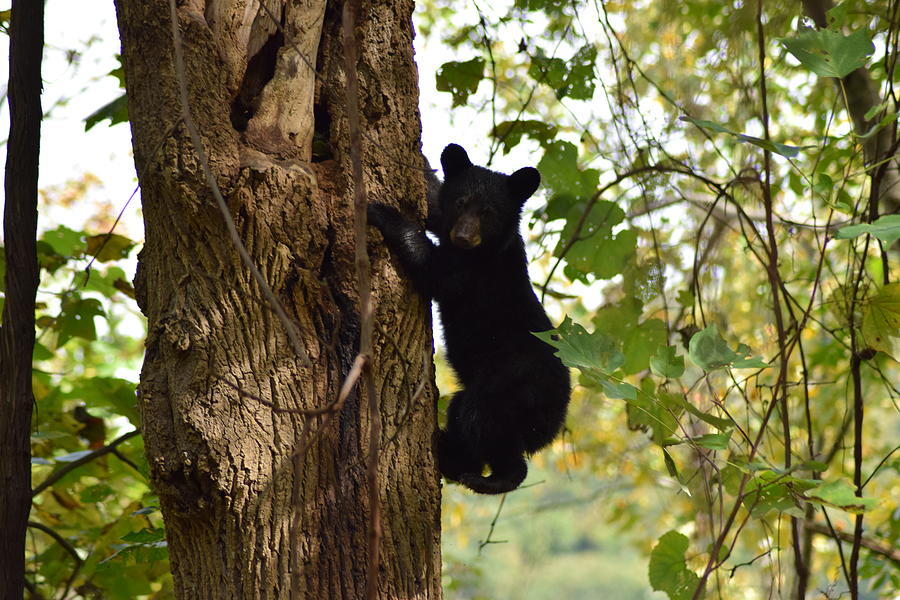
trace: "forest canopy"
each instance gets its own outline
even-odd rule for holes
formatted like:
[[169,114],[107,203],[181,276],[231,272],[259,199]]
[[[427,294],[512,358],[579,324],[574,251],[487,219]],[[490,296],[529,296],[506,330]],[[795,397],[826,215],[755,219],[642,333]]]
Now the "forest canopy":
[[[574,391],[565,435],[532,461],[535,467],[522,489],[500,500],[475,497],[453,484],[443,486],[443,585],[446,598],[547,598],[569,596],[639,598],[764,597],[892,598],[900,591],[900,514],[895,501],[900,495],[900,367],[900,179],[896,67],[900,49],[900,2],[806,0],[802,3],[621,1],[469,3],[422,0],[415,13],[425,155],[454,140],[465,142],[476,163],[507,171],[532,163],[544,182],[523,223],[535,289],[557,327],[540,335],[572,370]],[[173,592],[164,529],[143,449],[134,397],[144,334],[131,283],[140,238],[116,228],[118,210],[137,218],[126,197],[99,204],[96,177],[84,172],[80,178],[43,186],[38,254],[42,273],[36,311],[32,453],[34,490],[26,576],[34,597],[165,597]],[[123,93],[99,102],[84,120],[87,138],[103,128],[128,127]],[[437,344],[439,413],[455,386]],[[66,54],[74,72],[88,47],[46,48],[45,54]],[[75,225],[54,215],[75,206],[93,216]],[[50,121],[66,104],[44,107]],[[478,133],[463,141],[452,137],[464,129]],[[0,252],[0,273],[12,268]],[[122,81],[119,67],[103,76]]]

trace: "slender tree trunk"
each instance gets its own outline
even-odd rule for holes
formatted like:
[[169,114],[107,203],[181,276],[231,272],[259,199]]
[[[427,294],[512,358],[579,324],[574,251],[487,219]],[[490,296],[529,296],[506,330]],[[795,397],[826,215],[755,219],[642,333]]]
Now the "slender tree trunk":
[[44,8],[41,0],[13,0],[10,28],[10,71],[8,91],[10,111],[10,125],[5,176],[4,238],[6,267],[5,284],[5,300],[0,328],[0,598],[22,598],[25,569],[25,535],[31,499],[30,431],[33,399],[32,390],[32,359],[35,337],[35,299],[39,275],[36,248],[38,161],[42,112],[41,105],[41,67],[44,32]]
[[[179,77],[168,0],[117,0],[135,157],[141,187],[146,232],[135,285],[149,328],[140,392],[142,426],[154,484],[161,501],[176,588],[180,598],[363,598],[369,577],[376,577],[378,598],[440,598],[439,483],[432,450],[435,419],[429,308],[399,276],[379,243],[369,242],[377,326],[372,360],[382,427],[377,449],[369,443],[370,415],[358,384],[344,402],[334,404],[358,356],[360,323],[353,243],[353,206],[339,5],[317,0],[266,0],[266,5],[282,27],[254,0],[180,1],[177,11],[190,116],[199,130],[207,161],[248,254],[299,333],[302,351],[296,351],[261,287],[240,258],[207,181],[179,104]],[[387,0],[362,4],[357,30],[364,176],[369,195],[425,213],[416,71],[412,56],[411,0]],[[366,490],[367,458],[377,450],[380,567],[375,574],[366,567],[371,545],[368,525],[375,512]]]

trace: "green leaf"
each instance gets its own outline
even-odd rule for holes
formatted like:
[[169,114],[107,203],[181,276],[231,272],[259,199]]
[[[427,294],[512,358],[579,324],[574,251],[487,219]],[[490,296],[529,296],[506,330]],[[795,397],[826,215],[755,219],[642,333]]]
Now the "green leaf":
[[119,66],[111,70],[108,74],[108,76],[114,77],[118,82],[119,87],[124,90],[125,88],[125,81],[124,68],[122,65],[122,58],[120,54],[116,54],[115,57],[119,64]]
[[668,451],[664,448],[662,449],[663,453],[664,461],[668,474],[673,478],[677,480],[681,480],[680,479],[677,467],[674,461]]
[[595,88],[595,73],[594,66],[597,56],[597,49],[592,45],[586,45],[577,51],[575,55],[567,62],[569,69],[564,78],[562,84],[556,91],[558,98],[568,97],[578,100],[590,100],[593,96]]
[[796,157],[804,147],[800,147],[792,146],[743,134],[736,134],[738,141],[752,144],[770,152],[789,158]]
[[897,239],[900,239],[900,214],[893,214],[881,217],[872,223],[868,223],[847,226],[842,228],[835,233],[835,239],[849,239],[854,238],[864,233],[870,233],[890,247]]
[[847,24],[847,19],[850,8],[850,3],[846,1],[842,1],[826,11],[828,25],[831,27],[844,25]]
[[735,360],[732,366],[734,368],[768,368],[770,365],[763,359],[759,357],[752,357],[750,358],[744,358]]
[[91,341],[96,340],[96,331],[93,317],[104,316],[104,311],[99,300],[92,298],[77,298],[68,300],[62,304],[61,311],[56,323],[58,331],[57,347],[61,347],[73,337],[77,337]]
[[629,429],[639,429],[645,431],[652,428],[652,439],[656,445],[663,447],[678,429],[678,416],[684,411],[681,407],[671,402],[667,393],[661,391],[658,396],[654,389],[654,384],[649,378],[645,378],[642,382],[640,394],[636,394],[634,398],[626,400],[626,412]]
[[[567,264],[566,275],[573,279],[584,280],[584,276],[589,274],[600,279],[609,279],[623,272],[629,260],[634,254],[637,243],[637,232],[630,229],[621,230],[615,235],[612,230],[625,219],[625,212],[613,202],[599,200],[592,206],[586,218],[581,220],[585,209],[584,205],[573,206],[554,252],[554,256],[561,256],[568,246],[565,256]],[[582,225],[577,237],[575,236],[579,221]]]
[[84,290],[96,291],[102,294],[108,298],[113,298],[119,291],[133,298],[133,289],[128,281],[125,273],[121,268],[115,267],[109,267],[104,274],[93,268],[85,282],[83,275],[81,279],[84,283],[82,285]]
[[648,571],[649,581],[654,590],[665,592],[671,600],[690,600],[700,582],[698,575],[686,567],[685,555],[690,543],[686,536],[676,531],[670,531],[659,538],[658,542],[651,552]]
[[691,439],[691,442],[702,447],[714,450],[727,450],[731,434],[727,433],[728,434],[706,434],[702,436]]
[[86,237],[88,255],[95,257],[98,262],[107,262],[128,257],[129,251],[136,245],[133,241],[126,237],[116,234],[101,234]]
[[696,119],[686,116],[680,116],[680,120],[690,122],[699,127],[720,133],[725,133],[735,137],[740,142],[750,143],[757,146],[774,153],[790,158],[797,156],[804,147],[791,146],[732,131],[725,127],[712,121]]
[[80,401],[92,408],[102,408],[109,409],[118,414],[127,417],[131,423],[137,427],[140,426],[139,414],[137,408],[136,384],[127,380],[111,377],[85,377],[74,382],[72,391],[67,394],[67,398]]
[[651,357],[649,363],[651,370],[655,375],[671,379],[676,379],[682,376],[685,370],[684,363],[684,356],[677,356],[677,348],[673,346],[668,346],[660,345],[655,355]]
[[106,119],[110,119],[110,126],[115,125],[119,123],[128,122],[129,118],[127,97],[124,93],[85,118],[85,131],[89,130],[100,122]]
[[645,305],[661,295],[665,286],[665,265],[659,260],[655,258],[641,261],[630,261],[623,273],[623,289],[626,294],[635,298]]
[[867,343],[870,347],[883,352],[896,360],[900,361],[900,283],[891,283],[880,287],[877,291],[868,301],[862,324],[862,333]]
[[625,362],[621,368],[624,375],[631,375],[646,370],[649,366],[652,353],[661,346],[665,345],[667,333],[665,323],[659,319],[649,319],[636,326],[623,341],[622,351],[625,356]]
[[148,506],[150,507],[145,507],[135,511],[131,513],[132,516],[136,516],[152,514],[159,511],[159,508],[155,506]]
[[729,431],[733,426],[732,421],[718,417],[702,411],[693,404],[680,395],[671,394],[671,402],[675,403],[690,413],[695,417],[721,431]]
[[879,500],[872,498],[856,497],[855,489],[848,481],[840,480],[833,480],[822,484],[806,492],[807,500],[844,510],[851,513],[858,514],[872,509],[879,504]]
[[677,293],[676,301],[685,308],[689,308],[693,306],[694,302],[694,296],[691,291],[686,289],[682,289]]
[[85,245],[83,240],[84,236],[83,232],[73,230],[64,226],[60,226],[55,229],[46,231],[41,237],[41,241],[46,242],[52,248],[54,252],[64,257],[80,256],[84,253]]
[[163,528],[159,528],[149,529],[145,528],[140,531],[126,534],[121,539],[128,542],[142,544],[157,542],[165,539],[165,532]]
[[741,343],[735,351],[729,349],[725,340],[720,336],[716,325],[712,324],[692,337],[689,344],[689,355],[696,364],[707,371],[723,368],[764,368],[769,366],[759,358],[748,358],[751,348]]
[[846,36],[828,29],[814,31],[806,31],[793,38],[778,38],[779,42],[804,66],[819,76],[840,78],[865,65],[869,56],[874,52],[874,46],[866,30],[860,30]]
[[592,323],[601,331],[614,340],[624,340],[630,337],[634,329],[638,326],[639,320],[643,312],[643,303],[636,298],[627,296],[618,301],[599,308],[592,319]]
[[882,111],[888,109],[889,105],[889,101],[885,101],[874,105],[865,113],[864,118],[867,122],[871,120],[878,114]]
[[607,377],[599,380],[606,396],[611,399],[636,400],[639,391],[633,385],[623,382],[611,381]]
[[815,471],[820,473],[826,471],[829,465],[821,461],[813,460],[808,460],[802,462],[798,467],[799,469],[806,470]]
[[632,385],[613,377],[612,373],[621,367],[625,361],[624,355],[618,351],[610,338],[598,330],[590,334],[581,326],[567,316],[557,329],[544,332],[533,332],[535,336],[557,349],[556,355],[568,366],[577,368],[593,382],[601,387],[609,398],[633,400],[637,397],[638,390]]
[[70,258],[56,252],[52,245],[43,240],[39,240],[36,244],[37,257],[40,268],[45,270],[51,274],[55,273],[58,269],[67,264]]
[[33,360],[37,361],[48,360],[54,356],[53,352],[44,345],[36,341],[34,347],[33,356]]
[[104,483],[100,483],[88,487],[81,491],[79,498],[82,503],[96,503],[104,500],[115,493],[113,489],[108,485]]
[[872,137],[887,126],[895,121],[899,117],[898,113],[887,113],[879,122],[872,125],[869,130],[857,136],[860,140],[867,140]]
[[563,59],[555,57],[549,57],[539,54],[532,57],[528,72],[529,76],[536,81],[541,82],[557,90],[563,86],[567,72],[566,68],[566,64]]
[[518,145],[523,137],[527,136],[545,146],[549,144],[557,135],[558,129],[555,125],[536,120],[519,120],[515,121],[506,121],[498,124],[492,132],[492,136],[502,141],[503,150],[506,154],[514,147]]
[[561,324],[554,330],[532,333],[537,337],[558,350],[555,354],[569,367],[592,369],[605,373],[611,373],[620,367],[624,362],[624,356],[617,350],[609,337],[598,331],[589,334],[582,326],[573,322],[567,315]]
[[[746,492],[743,501],[745,508],[756,518],[762,518],[772,511],[788,513],[798,517],[802,515],[791,486],[796,487],[799,482],[789,477],[770,471],[763,471],[748,482]],[[809,487],[807,484],[801,487]]]
[[436,75],[436,87],[438,91],[451,92],[453,99],[453,107],[464,105],[471,94],[475,93],[484,75],[485,60],[477,57],[465,62],[450,61],[442,65]]
[[736,136],[736,133],[720,124],[712,121],[697,119],[687,116],[681,116],[679,120],[690,122],[699,127],[719,133],[723,133]]
[[580,170],[578,166],[578,155],[577,148],[571,143],[560,139],[546,146],[544,154],[538,165],[543,184],[554,195],[562,195],[578,198],[586,201],[596,192],[599,180],[599,171],[592,169]]

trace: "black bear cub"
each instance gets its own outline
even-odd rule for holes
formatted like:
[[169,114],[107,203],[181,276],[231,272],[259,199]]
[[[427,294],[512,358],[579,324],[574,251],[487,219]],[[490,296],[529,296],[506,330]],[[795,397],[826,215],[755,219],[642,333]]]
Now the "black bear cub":
[[[438,432],[438,464],[443,475],[480,493],[495,494],[511,491],[519,486],[527,474],[525,455],[534,453],[554,440],[564,424],[570,393],[570,375],[551,347],[531,334],[553,328],[534,292],[527,271],[526,252],[519,228],[522,205],[537,189],[541,177],[535,168],[525,167],[508,176],[472,164],[464,148],[452,143],[443,150],[441,161],[445,177],[434,202],[430,197],[428,227],[439,239],[437,246],[426,235],[423,227],[401,215],[395,208],[377,202],[369,206],[369,221],[378,228],[421,294],[437,301],[443,327],[448,359],[463,387],[450,401],[446,430]],[[482,475],[486,464],[491,475]]]

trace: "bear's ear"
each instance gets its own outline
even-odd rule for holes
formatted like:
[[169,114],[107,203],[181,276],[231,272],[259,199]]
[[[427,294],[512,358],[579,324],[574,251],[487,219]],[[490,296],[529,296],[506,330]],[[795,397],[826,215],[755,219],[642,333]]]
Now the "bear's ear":
[[465,150],[460,146],[456,144],[449,144],[443,151],[440,158],[445,178],[448,179],[453,177],[462,171],[472,166],[472,164]]
[[508,185],[511,195],[518,201],[523,202],[529,198],[537,189],[540,183],[540,173],[534,167],[526,167],[518,170],[508,177]]

